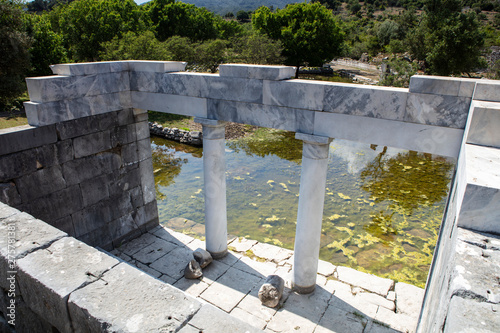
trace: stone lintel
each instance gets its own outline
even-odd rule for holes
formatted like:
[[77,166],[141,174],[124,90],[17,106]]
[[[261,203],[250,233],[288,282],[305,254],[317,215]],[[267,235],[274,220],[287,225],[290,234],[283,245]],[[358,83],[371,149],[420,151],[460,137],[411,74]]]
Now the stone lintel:
[[237,77],[253,79],[269,80],[276,81],[290,79],[295,77],[296,67],[284,66],[259,65],[237,64],[224,64],[219,66],[219,75],[222,77]]

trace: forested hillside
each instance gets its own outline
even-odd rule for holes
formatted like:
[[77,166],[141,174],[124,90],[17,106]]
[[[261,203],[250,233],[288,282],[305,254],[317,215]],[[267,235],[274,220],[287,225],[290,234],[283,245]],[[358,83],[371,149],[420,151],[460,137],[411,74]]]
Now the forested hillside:
[[239,10],[248,11],[253,11],[262,6],[277,8],[284,8],[288,4],[292,3],[301,2],[296,0],[186,0],[184,2],[196,5],[198,7],[204,7],[211,11],[220,15],[224,15],[229,12],[236,14]]

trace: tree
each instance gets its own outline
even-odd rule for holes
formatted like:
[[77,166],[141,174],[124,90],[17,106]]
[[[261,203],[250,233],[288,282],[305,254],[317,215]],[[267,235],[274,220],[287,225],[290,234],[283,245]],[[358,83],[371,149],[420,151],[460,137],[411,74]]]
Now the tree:
[[237,12],[237,16],[236,17],[238,21],[248,21],[250,18],[250,16],[248,12],[243,10],[241,10]]
[[64,48],[63,39],[61,35],[53,31],[48,15],[28,15],[30,25],[29,30],[29,34],[32,40],[32,44],[29,50],[31,61],[31,69],[29,74],[32,76],[52,75],[52,72],[49,65],[63,63],[68,61],[66,49]]
[[137,32],[143,31],[145,27],[142,16],[142,9],[132,0],[76,0],[61,9],[59,13],[59,26],[74,60],[79,61],[94,61],[99,60],[99,52],[102,51],[101,44],[110,41],[115,37],[121,38],[123,34],[129,31]]
[[280,41],[275,41],[264,35],[256,34],[239,38],[238,38],[233,41],[233,49],[234,57],[231,61],[244,63],[269,65],[274,64],[282,64],[284,59],[281,55],[283,48]]
[[340,53],[342,44],[344,39],[344,34],[339,23],[330,11],[318,3],[298,3],[286,6],[285,9],[279,9],[273,13],[268,7],[261,7],[253,14],[252,23],[256,30],[266,34],[272,39],[281,41],[283,46],[283,54],[286,59],[285,64],[290,65],[297,66],[296,77],[298,73],[299,66],[307,64],[313,66],[320,66],[326,61],[330,60]]
[[28,51],[30,47],[31,41],[26,32],[26,28],[24,20],[24,14],[20,6],[20,2],[14,1],[0,0],[0,91],[0,109],[5,109],[6,105],[10,103],[12,99],[20,95],[25,90],[24,78],[29,69],[30,64]]
[[188,37],[173,36],[165,41],[165,47],[169,52],[171,57],[170,60],[175,61],[184,61],[189,63],[194,62],[196,58],[195,53],[195,45],[189,41]]
[[481,49],[484,43],[484,37],[480,30],[480,25],[474,12],[461,13],[461,3],[457,0],[427,0],[424,15],[416,28],[408,34],[407,42],[414,58],[425,61],[426,71],[432,74],[444,75],[468,73],[481,64]]
[[101,59],[106,61],[117,60],[170,60],[172,56],[167,50],[166,45],[158,41],[155,37],[153,32],[149,31],[139,34],[130,31],[125,33],[122,38],[115,37],[112,41],[106,42],[102,45],[103,50],[100,54]]
[[400,29],[399,25],[395,22],[391,20],[386,20],[380,25],[377,33],[377,37],[381,45],[387,45],[391,42],[390,41],[394,39],[398,39],[400,35]]
[[203,8],[199,8],[193,5],[180,2],[175,2],[175,0],[153,0],[149,6],[149,15],[156,35],[159,40],[163,41],[172,36],[178,36],[187,37],[194,41],[200,41],[217,38],[217,32],[214,14]]
[[209,70],[213,73],[216,73],[218,68],[220,64],[225,62],[227,58],[227,52],[228,42],[220,39],[206,41],[196,47],[195,51],[196,59],[196,64],[201,66],[201,70]]

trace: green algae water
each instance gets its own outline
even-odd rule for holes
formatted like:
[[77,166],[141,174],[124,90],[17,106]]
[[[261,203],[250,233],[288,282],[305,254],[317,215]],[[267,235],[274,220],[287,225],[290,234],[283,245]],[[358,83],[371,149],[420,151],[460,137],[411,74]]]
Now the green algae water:
[[[427,154],[341,140],[331,142],[321,240],[320,258],[334,264],[348,266],[362,271],[424,287],[431,262],[450,183],[454,170],[455,160]],[[251,137],[226,141],[226,171],[228,231],[231,235],[253,239],[293,249],[295,232],[301,169],[302,142],[294,139],[294,133],[262,129]],[[159,213],[161,223],[176,230],[202,237],[204,233],[203,165],[202,156],[204,150],[153,137],[152,142],[153,160]]]

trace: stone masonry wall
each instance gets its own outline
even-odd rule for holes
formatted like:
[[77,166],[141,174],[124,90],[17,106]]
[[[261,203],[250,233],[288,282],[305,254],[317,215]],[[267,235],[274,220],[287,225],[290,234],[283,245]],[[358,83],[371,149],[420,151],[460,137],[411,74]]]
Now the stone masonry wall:
[[141,110],[125,109],[63,122],[53,125],[36,127],[24,126],[0,131],[0,201],[24,211],[85,242],[90,245],[110,249],[120,245],[121,241],[132,238],[158,224],[147,113]]
[[178,332],[198,332],[199,323],[212,323],[221,333],[246,332],[252,333],[259,331],[208,304],[204,304],[174,287],[152,277],[123,261],[78,240],[38,219],[4,204],[0,204],[0,331],[21,333],[48,332],[70,333],[75,332]]

